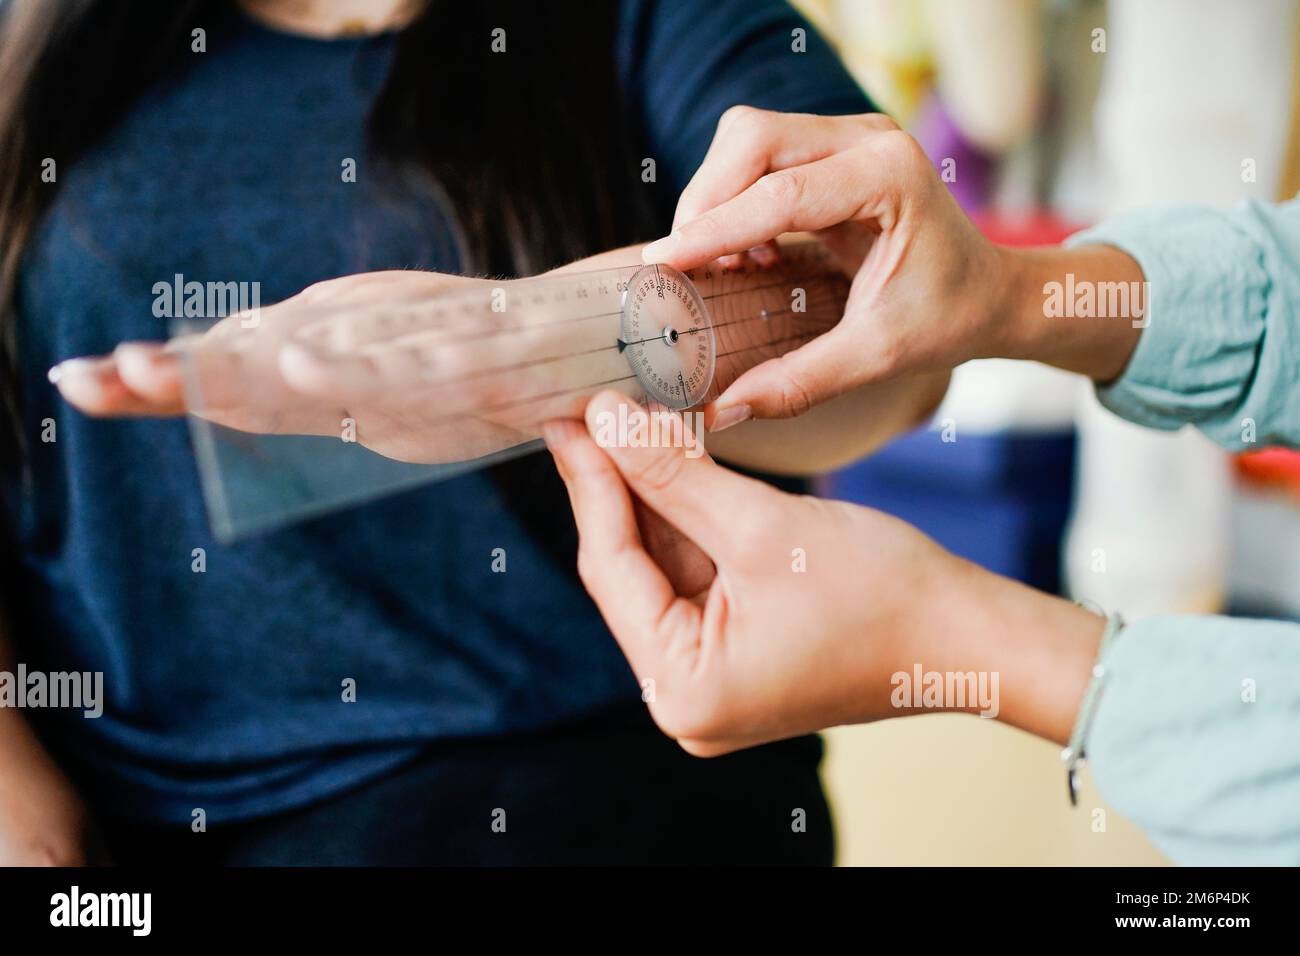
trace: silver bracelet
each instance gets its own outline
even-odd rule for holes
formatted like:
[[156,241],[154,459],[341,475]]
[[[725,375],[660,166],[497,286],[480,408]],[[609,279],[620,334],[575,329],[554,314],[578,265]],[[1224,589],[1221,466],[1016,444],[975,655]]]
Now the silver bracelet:
[[1072,806],[1078,806],[1078,772],[1086,760],[1086,742],[1102,692],[1106,671],[1102,659],[1109,645],[1126,624],[1118,613],[1107,614],[1096,606],[1080,601],[1080,605],[1106,618],[1106,624],[1098,649],[1090,680],[1087,688],[1067,747],[1062,751],[1061,756],[1066,766],[1067,792]]

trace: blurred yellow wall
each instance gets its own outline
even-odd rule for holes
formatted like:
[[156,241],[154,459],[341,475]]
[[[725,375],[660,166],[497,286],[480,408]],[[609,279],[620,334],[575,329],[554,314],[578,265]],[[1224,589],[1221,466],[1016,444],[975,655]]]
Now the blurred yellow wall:
[[[839,865],[1159,865],[1167,863],[1132,824],[1105,808],[1086,773],[1079,807],[1071,807],[1067,798],[1064,770],[1058,747],[996,722],[967,716],[933,715],[832,730],[825,735],[829,754],[822,773],[837,823]],[[1094,833],[1094,807],[1105,809],[1105,831]]]

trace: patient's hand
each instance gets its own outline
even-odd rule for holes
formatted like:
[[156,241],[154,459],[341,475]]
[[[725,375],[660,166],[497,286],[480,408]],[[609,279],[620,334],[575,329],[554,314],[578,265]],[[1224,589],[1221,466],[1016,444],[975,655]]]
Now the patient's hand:
[[391,271],[348,276],[315,285],[288,300],[253,313],[230,315],[205,332],[166,343],[124,343],[110,356],[65,362],[50,373],[65,398],[78,409],[97,416],[174,416],[191,412],[217,424],[253,433],[342,436],[346,422],[353,422],[356,441],[388,457],[419,462],[456,461],[481,456],[539,436],[544,419],[579,413],[587,395],[573,394],[566,386],[587,381],[586,372],[564,363],[528,363],[525,359],[582,350],[534,310],[525,317],[476,308],[472,315],[431,318],[431,305],[457,293],[510,293],[515,286],[508,282],[408,271]]

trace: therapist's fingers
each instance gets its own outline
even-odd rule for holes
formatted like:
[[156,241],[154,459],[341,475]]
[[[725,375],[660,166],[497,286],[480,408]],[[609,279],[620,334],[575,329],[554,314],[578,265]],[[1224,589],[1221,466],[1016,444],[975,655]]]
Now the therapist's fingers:
[[638,531],[632,498],[617,469],[577,420],[563,419],[546,423],[543,433],[568,491],[580,537],[579,570],[583,582],[637,675],[659,673],[670,650],[698,644],[703,611],[689,599],[678,597],[668,579],[646,551]]
[[[544,425],[545,438],[566,485],[580,536],[579,569],[583,582],[638,677],[689,671],[702,645],[704,609],[686,597],[678,597],[668,579],[646,551],[638,531],[633,500],[620,472],[578,421],[560,419]],[[717,756],[767,742],[770,737],[728,734],[722,725],[714,726],[694,720],[684,724],[699,696],[674,680],[667,686],[689,693],[689,703],[654,714],[666,733],[676,738],[685,751],[700,757]]]
[[[802,166],[783,169],[763,176],[738,195],[674,230],[670,235],[647,246],[642,253],[646,262],[664,262],[680,269],[690,269],[724,255],[744,251],[785,232],[822,230],[852,220],[873,222],[879,229],[889,229],[896,219],[895,186],[881,168],[884,148],[870,143]],[[879,134],[883,137],[906,134]]]
[[737,105],[724,113],[705,158],[679,199],[673,223],[674,230],[739,194],[766,173],[813,162],[855,145],[869,132],[896,129],[894,122],[881,114],[867,114],[855,117],[833,117],[793,113],[779,113]]
[[[762,483],[727,470],[716,464],[707,454],[688,455],[688,448],[663,441],[643,440],[635,435],[619,441],[618,423],[643,421],[648,412],[619,392],[605,391],[592,398],[586,410],[587,425],[632,491],[653,510],[697,544],[720,568],[744,559],[742,522],[762,522],[774,491]],[[662,434],[670,430],[652,421],[647,435]]]

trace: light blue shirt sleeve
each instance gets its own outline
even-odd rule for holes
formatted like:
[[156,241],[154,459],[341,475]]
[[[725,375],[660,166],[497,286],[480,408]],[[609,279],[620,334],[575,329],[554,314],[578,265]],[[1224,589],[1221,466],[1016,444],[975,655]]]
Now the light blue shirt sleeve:
[[[1168,616],[1139,621],[1124,629],[1102,654],[1103,683],[1085,744],[1092,773],[1109,804],[1132,820],[1175,862],[1197,865],[1300,865],[1300,624],[1215,617]],[[1228,211],[1189,207],[1143,211],[1113,220],[1072,238],[1070,245],[1101,243],[1119,247],[1139,261],[1148,282],[1147,325],[1127,369],[1117,381],[1097,391],[1102,404],[1126,419],[1155,428],[1174,429],[1191,423],[1225,448],[1238,450],[1273,445],[1300,446],[1300,199],[1276,206],[1250,202]]]
[[1230,451],[1274,445],[1300,446],[1300,202],[1299,198],[1277,206],[1250,201],[1227,211],[1191,206],[1149,209],[1127,214],[1071,237],[1068,245],[1109,244],[1129,253],[1141,266],[1147,283],[1146,326],[1125,372],[1116,382],[1097,391],[1102,404],[1127,420],[1168,431],[1190,423]]
[[1100,791],[1113,808],[1135,822],[1173,862],[1190,865],[1300,865],[1300,624],[1203,616],[1165,616],[1136,622],[1119,633],[1103,656],[1103,686],[1085,746],[1090,770]]

